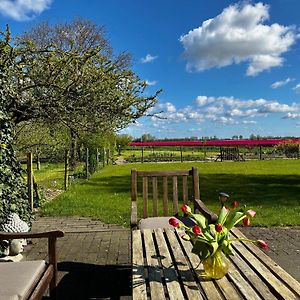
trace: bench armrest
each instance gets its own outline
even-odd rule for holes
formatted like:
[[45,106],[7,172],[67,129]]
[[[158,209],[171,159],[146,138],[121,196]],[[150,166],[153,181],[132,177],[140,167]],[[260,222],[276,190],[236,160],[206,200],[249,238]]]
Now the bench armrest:
[[213,224],[217,221],[218,217],[216,214],[209,210],[203,202],[199,199],[194,199],[194,207],[195,211],[197,210],[206,218],[207,218],[209,224]]
[[37,238],[54,238],[63,237],[64,235],[65,234],[61,231],[57,231],[41,232],[31,233],[33,232],[25,232],[19,233],[6,232],[0,231],[0,240],[15,239]]

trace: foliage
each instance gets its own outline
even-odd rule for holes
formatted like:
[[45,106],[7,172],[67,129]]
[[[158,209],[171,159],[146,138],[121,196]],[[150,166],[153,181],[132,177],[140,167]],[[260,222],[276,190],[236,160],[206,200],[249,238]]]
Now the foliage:
[[[112,132],[124,127],[146,113],[156,103],[156,95],[147,97],[142,96],[147,83],[140,80],[137,75],[128,68],[127,55],[121,55],[115,59],[111,54],[111,49],[103,37],[101,29],[91,23],[78,20],[72,24],[53,28],[45,26],[45,30],[29,33],[18,39],[12,40],[8,27],[0,36],[0,97],[1,131],[8,130],[7,134],[1,133],[2,144],[6,147],[1,154],[3,173],[1,182],[6,190],[1,199],[2,211],[2,216],[6,215],[8,211],[15,209],[27,220],[29,216],[22,201],[26,199],[24,191],[20,185],[21,175],[16,163],[15,153],[13,149],[15,128],[18,124],[26,122],[26,126],[32,122],[34,127],[34,137],[41,148],[44,137],[39,124],[49,123],[49,127],[55,123],[61,130],[63,134],[67,128],[70,132],[71,139],[83,131],[90,132]],[[11,199],[6,197],[11,194]]]
[[[7,216],[13,212],[17,213],[21,219],[30,224],[30,211],[28,197],[26,193],[26,185],[23,177],[22,176],[22,170],[19,163],[16,158],[14,149],[12,144],[13,136],[13,127],[10,120],[4,112],[0,110],[0,224],[5,223]],[[0,84],[4,83],[0,78]]]

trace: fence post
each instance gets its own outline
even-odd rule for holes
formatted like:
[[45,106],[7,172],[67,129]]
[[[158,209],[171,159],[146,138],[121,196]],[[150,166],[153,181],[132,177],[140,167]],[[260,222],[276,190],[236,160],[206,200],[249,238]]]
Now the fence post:
[[102,161],[103,165],[103,169],[105,166],[105,156],[106,152],[105,154],[105,149],[103,146],[103,160]]
[[182,146],[180,146],[180,151],[181,163],[183,162],[183,155],[182,150]]
[[86,148],[86,179],[90,178],[89,177],[89,148]]
[[64,190],[67,191],[69,183],[69,151],[67,150],[65,150],[65,159],[64,176]]
[[107,155],[106,160],[106,164],[109,165],[110,153],[110,149],[107,149]]
[[40,155],[39,150],[37,150],[36,157],[36,165],[38,172],[41,168],[40,159]]
[[31,211],[33,211],[33,173],[32,158],[32,154],[30,151],[27,155],[27,184],[28,188],[29,204]]
[[144,160],[144,147],[142,147],[142,154],[141,161],[143,164]]

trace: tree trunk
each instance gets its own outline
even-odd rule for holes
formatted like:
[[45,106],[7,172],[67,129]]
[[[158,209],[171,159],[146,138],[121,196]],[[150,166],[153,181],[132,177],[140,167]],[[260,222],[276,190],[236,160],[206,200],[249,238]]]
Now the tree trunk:
[[77,153],[78,155],[77,148],[77,137],[74,131],[71,128],[70,134],[71,132],[71,140],[70,151],[70,155],[69,164],[70,170],[74,171],[76,167],[77,161]]

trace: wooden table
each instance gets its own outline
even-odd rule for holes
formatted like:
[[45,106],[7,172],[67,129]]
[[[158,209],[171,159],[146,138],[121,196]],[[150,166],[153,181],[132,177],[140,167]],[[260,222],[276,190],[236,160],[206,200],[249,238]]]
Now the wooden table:
[[[300,283],[292,277],[256,246],[249,243],[242,243],[238,242],[234,243],[235,256],[230,257],[230,270],[226,277],[219,280],[207,280],[199,279],[194,270],[202,267],[198,256],[191,253],[192,243],[181,240],[178,231],[170,229],[157,229],[153,230],[147,229],[143,231],[137,230],[132,231],[133,295],[133,299],[211,299],[265,299],[269,300],[274,299],[300,299]],[[239,230],[234,229],[231,234],[236,237],[243,236]]]

